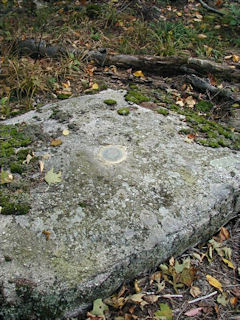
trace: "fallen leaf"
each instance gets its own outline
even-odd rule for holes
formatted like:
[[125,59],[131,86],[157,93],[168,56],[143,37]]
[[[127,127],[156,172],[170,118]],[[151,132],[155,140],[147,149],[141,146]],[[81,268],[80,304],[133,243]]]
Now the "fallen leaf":
[[23,164],[29,164],[32,158],[33,158],[29,153],[26,158],[23,162]]
[[45,180],[49,185],[51,184],[55,184],[61,182],[61,172],[56,173],[55,174],[53,170],[54,170],[53,168],[47,172],[44,179],[45,179]]
[[231,261],[227,259],[223,258],[222,257],[223,262],[228,265],[229,268],[234,269],[235,269],[235,267]]
[[184,103],[182,98],[178,97],[176,103],[178,105],[182,107],[184,106]]
[[144,77],[144,75],[142,71],[140,70],[137,71],[132,74],[136,77]]
[[229,299],[227,297],[227,293],[223,292],[225,293],[223,293],[219,295],[218,294],[217,301],[218,303],[224,306],[225,306],[229,303]]
[[175,262],[174,257],[171,257],[169,261],[169,265],[171,266],[175,266],[174,265]]
[[43,229],[42,234],[44,234],[46,238],[46,240],[47,242],[50,238],[50,232],[49,232],[45,230],[44,231]]
[[64,129],[62,133],[64,136],[70,135],[69,134],[69,130],[68,129]]
[[210,285],[216,288],[220,291],[223,292],[222,285],[218,280],[210,275],[206,275],[206,278]]
[[104,312],[109,310],[107,309],[109,309],[107,305],[103,303],[102,299],[96,299],[93,303],[93,307],[92,311],[89,312],[93,315],[100,316],[104,316]]
[[133,302],[140,303],[144,300],[143,299],[144,294],[142,293],[138,293],[133,295],[132,295],[128,297],[128,300],[131,300]]
[[52,140],[50,145],[55,147],[61,145],[62,144],[62,140],[60,139],[56,139]]
[[165,287],[165,281],[161,281],[163,282],[159,282],[155,285],[157,285],[157,293],[161,292]]
[[160,320],[164,319],[165,320],[172,320],[173,318],[173,313],[171,309],[168,304],[160,303],[160,309],[154,313],[155,317]]
[[240,56],[234,55],[232,57],[233,62],[240,62]]
[[203,34],[198,34],[197,38],[198,36],[198,39],[202,40],[207,38],[207,35]]
[[158,301],[159,297],[160,296],[154,295],[146,295],[145,297],[144,295],[144,300],[148,302],[150,304],[156,303]]
[[194,297],[198,297],[201,293],[201,292],[200,288],[196,286],[192,286],[190,290],[190,294]]
[[221,241],[225,241],[225,240],[229,239],[230,235],[228,230],[224,227],[221,227],[221,229],[219,233],[219,238],[220,236]]
[[134,285],[136,293],[138,293],[142,291],[138,284],[138,282],[136,279],[134,282]]
[[93,91],[94,90],[98,90],[99,89],[99,85],[96,83],[95,82],[92,86]]
[[197,315],[201,312],[203,308],[201,307],[197,307],[199,308],[194,308],[190,310],[183,314],[189,317],[192,317]]
[[230,299],[230,303],[233,307],[234,306],[236,305],[238,301],[237,297],[231,297]]
[[44,161],[40,160],[39,159],[40,172],[42,173],[44,168]]
[[194,100],[192,96],[188,96],[185,100],[185,102],[188,106],[189,108],[193,108],[195,106],[196,102],[195,98]]

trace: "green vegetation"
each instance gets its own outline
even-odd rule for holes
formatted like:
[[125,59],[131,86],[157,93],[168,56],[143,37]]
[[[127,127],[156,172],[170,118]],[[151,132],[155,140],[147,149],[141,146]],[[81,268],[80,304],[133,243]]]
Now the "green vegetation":
[[130,112],[129,108],[125,107],[118,109],[117,112],[118,114],[123,116],[127,116]]
[[114,105],[118,103],[114,100],[112,99],[106,99],[108,100],[104,100],[104,103],[108,105]]
[[125,100],[131,102],[138,104],[140,104],[142,102],[148,101],[152,100],[148,97],[144,95],[139,91],[129,90],[126,96],[125,95]]
[[163,115],[166,116],[170,113],[169,112],[168,110],[163,108],[160,108],[156,110],[157,112],[158,113]]

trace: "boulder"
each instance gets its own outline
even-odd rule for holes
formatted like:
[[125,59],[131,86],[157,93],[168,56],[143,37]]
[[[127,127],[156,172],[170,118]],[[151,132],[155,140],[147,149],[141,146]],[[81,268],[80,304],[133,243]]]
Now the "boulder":
[[[166,116],[136,105],[130,105],[124,99],[125,91],[106,90],[97,94],[78,97],[47,105],[38,111],[33,111],[4,122],[6,124],[14,124],[24,122],[40,128],[42,133],[61,139],[62,144],[56,147],[46,144],[34,144],[35,155],[44,160],[44,172],[33,175],[36,182],[31,188],[31,211],[25,215],[0,215],[0,311],[0,318],[5,319],[36,319],[64,319],[81,314],[94,299],[107,297],[123,283],[155,267],[170,256],[176,256],[195,244],[208,239],[222,225],[238,214],[240,210],[240,156],[239,152],[223,148],[215,149],[188,142],[177,132],[182,128],[187,128],[183,117],[171,112]],[[52,169],[57,173],[61,172],[60,183],[47,183],[43,176]],[[117,109],[130,107],[129,115],[118,114]],[[103,102],[107,99],[117,100],[117,105],[109,106]],[[62,135],[62,130],[69,128],[69,135]]]

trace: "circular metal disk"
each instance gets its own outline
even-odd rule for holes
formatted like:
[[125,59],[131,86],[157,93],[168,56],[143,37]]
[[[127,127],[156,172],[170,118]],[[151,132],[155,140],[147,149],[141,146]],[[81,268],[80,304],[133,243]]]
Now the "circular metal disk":
[[125,147],[116,145],[109,145],[107,146],[101,147],[98,154],[99,159],[107,164],[117,164],[125,160],[126,158],[126,152]]

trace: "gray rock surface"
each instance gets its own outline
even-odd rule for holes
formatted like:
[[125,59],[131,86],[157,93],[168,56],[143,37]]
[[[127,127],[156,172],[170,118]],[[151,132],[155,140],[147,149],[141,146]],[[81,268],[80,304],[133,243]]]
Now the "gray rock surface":
[[[49,185],[43,179],[31,192],[33,206],[29,214],[22,216],[0,216],[0,283],[2,283],[2,298],[9,302],[10,315],[4,319],[18,319],[19,315],[29,309],[40,315],[35,319],[50,319],[65,318],[79,314],[86,304],[97,298],[107,296],[121,285],[124,280],[130,279],[156,266],[165,259],[173,255],[178,255],[189,247],[211,236],[217,229],[240,211],[239,187],[240,183],[240,154],[226,148],[214,149],[187,143],[177,130],[187,126],[181,117],[172,113],[167,117],[134,105],[128,116],[118,115],[117,109],[128,105],[124,98],[124,92],[108,90],[92,96],[86,96],[65,100],[54,105],[58,110],[65,111],[68,115],[63,123],[58,120],[50,119],[52,105],[45,106],[41,112],[32,112],[5,122],[9,124],[20,122],[34,123],[42,127],[43,132],[53,133],[66,128],[70,123],[70,135],[61,137],[63,144],[57,148],[48,147],[35,149],[37,156],[52,155],[45,163],[44,173],[53,168],[55,172],[62,171],[62,183]],[[103,101],[111,98],[118,102],[116,107],[107,106]],[[49,241],[42,233],[43,229],[51,233]],[[6,261],[3,256],[11,256],[13,261]]]

